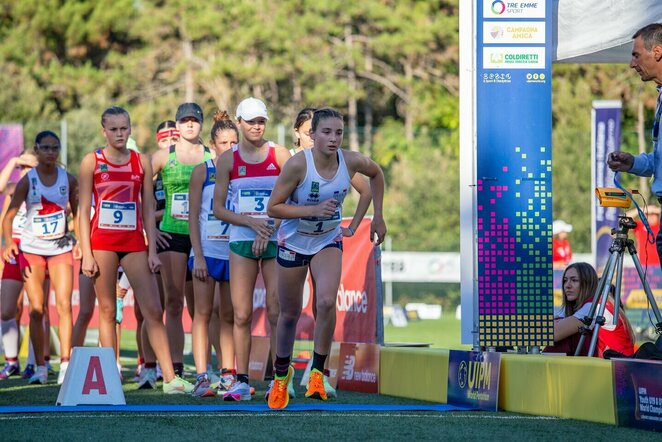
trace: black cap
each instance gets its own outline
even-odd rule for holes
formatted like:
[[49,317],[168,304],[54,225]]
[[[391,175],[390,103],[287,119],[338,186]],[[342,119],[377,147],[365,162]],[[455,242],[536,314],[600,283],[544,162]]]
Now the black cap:
[[203,122],[203,113],[201,107],[196,103],[191,102],[187,103],[184,103],[179,106],[176,113],[176,120],[179,121],[187,117],[192,117],[196,119],[201,123]]

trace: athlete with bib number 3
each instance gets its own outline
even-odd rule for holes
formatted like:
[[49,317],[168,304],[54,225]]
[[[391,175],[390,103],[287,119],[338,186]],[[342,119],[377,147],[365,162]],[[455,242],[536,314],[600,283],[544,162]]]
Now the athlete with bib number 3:
[[301,313],[304,282],[309,268],[315,285],[317,315],[314,336],[314,350],[312,368],[305,397],[327,400],[323,379],[324,365],[330,349],[336,322],[336,299],[342,271],[342,236],[353,236],[367,210],[367,205],[359,206],[347,228],[341,228],[342,205],[350,186],[350,180],[357,172],[369,177],[373,196],[374,212],[370,236],[376,246],[385,238],[386,228],[382,213],[384,186],[384,177],[381,169],[374,161],[359,153],[340,149],[343,138],[343,120],[341,114],[329,107],[315,111],[310,132],[315,146],[298,153],[286,163],[276,183],[268,204],[268,215],[284,220],[278,232],[277,280],[280,309],[277,331],[277,347],[274,384],[268,398],[269,408],[282,409],[289,404],[287,386],[295,370],[290,366],[298,319]]

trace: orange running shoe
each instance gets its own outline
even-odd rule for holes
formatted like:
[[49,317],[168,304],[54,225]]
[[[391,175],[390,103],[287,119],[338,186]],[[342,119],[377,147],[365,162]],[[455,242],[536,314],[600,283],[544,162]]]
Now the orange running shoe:
[[289,402],[288,385],[291,378],[293,377],[294,371],[293,367],[290,364],[286,375],[282,377],[275,375],[273,386],[270,391],[268,398],[268,407],[272,409],[282,409],[286,407]]
[[316,369],[313,369],[310,374],[310,375],[305,396],[308,398],[320,399],[326,401],[327,399],[327,394],[325,390],[324,383],[324,377],[323,372]]

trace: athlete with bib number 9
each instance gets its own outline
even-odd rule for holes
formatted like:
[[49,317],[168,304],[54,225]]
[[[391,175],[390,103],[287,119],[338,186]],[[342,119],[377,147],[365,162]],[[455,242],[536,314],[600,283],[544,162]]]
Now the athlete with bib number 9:
[[382,211],[384,188],[384,177],[381,168],[372,160],[357,152],[346,151],[340,148],[343,138],[343,120],[341,114],[330,108],[315,110],[310,131],[315,146],[297,154],[288,161],[277,181],[268,205],[269,216],[283,219],[278,235],[277,281],[280,306],[277,333],[278,346],[275,364],[276,373],[268,401],[269,408],[285,408],[289,401],[287,386],[294,372],[290,365],[297,324],[301,311],[304,284],[309,269],[315,284],[317,314],[314,336],[314,350],[312,368],[305,397],[327,400],[323,378],[323,368],[330,349],[335,327],[336,298],[342,271],[342,236],[352,236],[366,213],[367,205],[359,206],[347,228],[341,228],[342,204],[350,186],[351,179],[357,172],[368,177],[373,196],[374,212],[370,237],[376,246],[383,241],[386,231]]
[[4,253],[4,258],[7,262],[17,257],[19,248],[12,240],[12,223],[21,206],[25,201],[26,209],[26,222],[22,232],[20,248],[27,263],[23,271],[24,284],[30,302],[30,338],[34,348],[37,367],[34,375],[30,378],[29,383],[46,383],[48,374],[44,357],[43,340],[44,293],[43,286],[47,269],[55,292],[59,321],[59,329],[61,352],[61,375],[58,381],[62,381],[67,368],[71,349],[72,326],[71,299],[73,284],[73,258],[72,253],[73,241],[67,233],[66,213],[68,204],[75,218],[78,207],[78,184],[76,178],[66,172],[58,163],[61,142],[55,133],[46,130],[37,135],[35,145],[38,165],[24,176],[17,185],[6,215],[3,220],[3,232],[7,247]]
[[[122,265],[142,309],[149,339],[163,370],[164,383],[163,390],[166,394],[191,393],[193,385],[176,376],[172,365],[166,332],[162,320],[162,314],[155,275],[161,264],[156,253],[153,186],[151,164],[147,157],[126,147],[131,131],[129,112],[120,107],[115,106],[105,110],[101,117],[102,133],[106,141],[106,145],[86,155],[82,161],[80,170],[81,186],[80,238],[82,253],[82,272],[93,279],[99,305],[99,338],[102,346],[117,348],[116,333],[116,287],[118,266]],[[95,217],[90,220],[92,194],[95,202]],[[145,244],[144,231],[149,244]]]

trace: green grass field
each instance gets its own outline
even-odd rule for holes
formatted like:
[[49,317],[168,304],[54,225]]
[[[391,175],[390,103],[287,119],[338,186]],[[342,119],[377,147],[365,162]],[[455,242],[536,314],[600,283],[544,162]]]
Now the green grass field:
[[[253,383],[258,391],[252,402],[227,404],[217,397],[200,399],[189,396],[165,396],[158,390],[137,390],[132,378],[136,357],[134,333],[127,331],[122,336],[123,386],[127,404],[132,405],[178,404],[183,405],[239,405],[247,409],[218,412],[161,412],[0,414],[1,441],[46,440],[50,441],[163,440],[206,440],[232,438],[251,440],[319,439],[330,440],[511,440],[561,440],[650,441],[658,435],[645,431],[571,420],[506,413],[470,412],[396,412],[392,411],[364,412],[349,411],[263,412],[247,411],[250,405],[263,405],[265,382]],[[386,327],[385,342],[423,342],[439,348],[465,348],[460,343],[459,322],[452,317],[440,320],[411,322],[406,328]],[[52,383],[44,386],[27,386],[23,380],[13,378],[0,382],[0,406],[39,405],[54,405],[59,389],[52,376]],[[388,396],[339,391],[339,397],[328,404],[417,405],[425,402]],[[305,399],[303,387],[297,387],[297,398],[291,404],[320,404],[319,400]],[[187,370],[193,370],[191,356],[186,356]],[[302,375],[298,370],[296,381]]]

